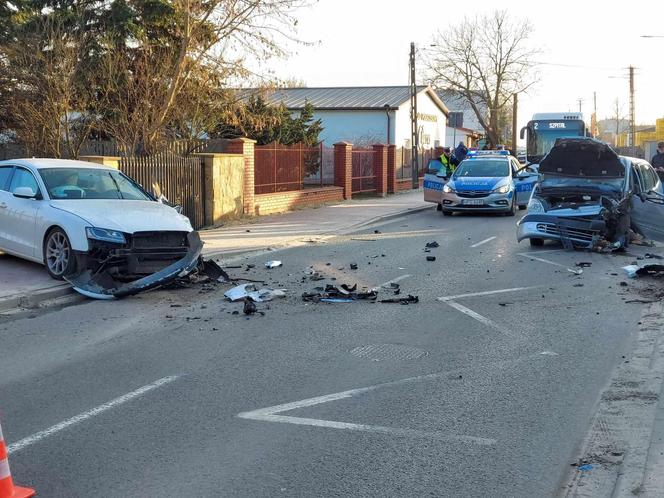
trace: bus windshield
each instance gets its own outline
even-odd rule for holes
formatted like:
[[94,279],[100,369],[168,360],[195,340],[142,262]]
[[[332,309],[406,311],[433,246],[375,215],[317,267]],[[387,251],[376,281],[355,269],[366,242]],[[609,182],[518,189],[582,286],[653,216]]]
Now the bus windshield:
[[585,122],[578,120],[538,121],[531,121],[528,126],[527,158],[530,163],[537,163],[551,150],[557,138],[585,136]]

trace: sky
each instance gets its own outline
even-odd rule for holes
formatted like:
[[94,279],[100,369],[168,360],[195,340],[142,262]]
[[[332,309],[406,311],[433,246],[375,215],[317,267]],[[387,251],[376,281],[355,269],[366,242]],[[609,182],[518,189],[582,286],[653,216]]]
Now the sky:
[[[593,104],[593,92],[597,92],[597,113],[599,119],[615,116],[615,99],[619,99],[623,115],[627,118],[629,90],[628,65],[636,66],[636,124],[654,123],[655,119],[664,117],[664,0],[648,0],[622,4],[592,0],[550,0],[537,2],[519,0],[501,4],[513,16],[529,18],[533,26],[532,44],[542,50],[539,83],[519,100],[519,127],[524,126],[534,113],[579,110],[578,99],[583,99],[582,110],[589,119]],[[408,85],[408,55],[411,41],[421,48],[428,47],[435,32],[468,16],[491,12],[497,7],[495,2],[476,0],[466,3],[423,0],[395,1],[363,0],[320,0],[298,12],[298,38],[310,44],[305,46],[296,44],[290,46],[291,56],[285,61],[272,61],[270,65],[277,77],[301,79],[308,86],[353,86]],[[641,38],[640,35],[659,35],[663,38]]]

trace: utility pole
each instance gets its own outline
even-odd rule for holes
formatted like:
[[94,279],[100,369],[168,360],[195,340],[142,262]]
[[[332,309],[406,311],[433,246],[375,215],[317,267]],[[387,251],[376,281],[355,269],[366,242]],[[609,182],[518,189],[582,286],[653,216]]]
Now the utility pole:
[[411,121],[411,146],[412,150],[411,157],[412,181],[412,188],[415,189],[419,188],[419,159],[418,155],[419,149],[419,144],[417,120],[417,90],[415,66],[415,44],[411,41],[410,48],[410,99]]
[[517,153],[517,128],[518,100],[517,93],[513,93],[513,105],[512,128],[512,152],[515,156]]
[[582,112],[582,106],[583,100],[584,99],[581,98],[577,99],[577,100],[579,107],[579,112]]
[[630,144],[631,148],[636,146],[635,139],[635,99],[634,76],[634,67],[629,65],[629,83],[630,99],[629,103],[630,123],[630,133],[631,137]]
[[598,133],[597,112],[597,100],[596,91],[594,91],[593,94],[593,113],[591,123],[592,131],[591,129],[592,136],[593,138],[597,138]]

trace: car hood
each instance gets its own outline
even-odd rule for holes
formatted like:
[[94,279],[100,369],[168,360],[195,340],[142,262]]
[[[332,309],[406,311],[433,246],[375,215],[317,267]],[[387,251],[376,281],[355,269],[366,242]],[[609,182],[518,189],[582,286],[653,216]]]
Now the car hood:
[[461,177],[459,178],[454,178],[452,188],[457,190],[476,191],[490,191],[503,185],[504,184],[509,182],[509,178],[503,177]]
[[188,218],[180,214],[174,209],[164,204],[153,201],[125,200],[93,200],[77,199],[75,200],[53,200],[49,202],[52,207],[75,215],[87,221],[91,226],[115,230],[127,233],[132,233],[144,231],[184,231],[189,232],[193,230]]
[[625,168],[617,154],[607,144],[591,138],[563,138],[557,139],[554,146],[539,164],[539,173],[559,176],[593,178],[621,178],[625,176]]

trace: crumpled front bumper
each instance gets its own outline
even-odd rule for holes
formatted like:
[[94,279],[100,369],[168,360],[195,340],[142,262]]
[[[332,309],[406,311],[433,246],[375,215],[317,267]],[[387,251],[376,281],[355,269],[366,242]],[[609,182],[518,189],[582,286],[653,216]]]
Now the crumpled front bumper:
[[517,239],[519,242],[524,239],[535,238],[561,241],[561,233],[576,246],[581,247],[591,247],[596,240],[606,229],[606,222],[602,219],[578,219],[563,217],[543,213],[541,214],[529,214],[523,217],[517,224]]
[[86,268],[75,274],[64,278],[73,285],[73,289],[88,297],[99,299],[113,299],[132,295],[162,286],[180,277],[185,276],[196,268],[202,251],[203,244],[197,231],[192,231],[187,235],[188,247],[186,255],[179,260],[154,273],[130,282],[120,282],[104,271],[93,273],[92,269]]

